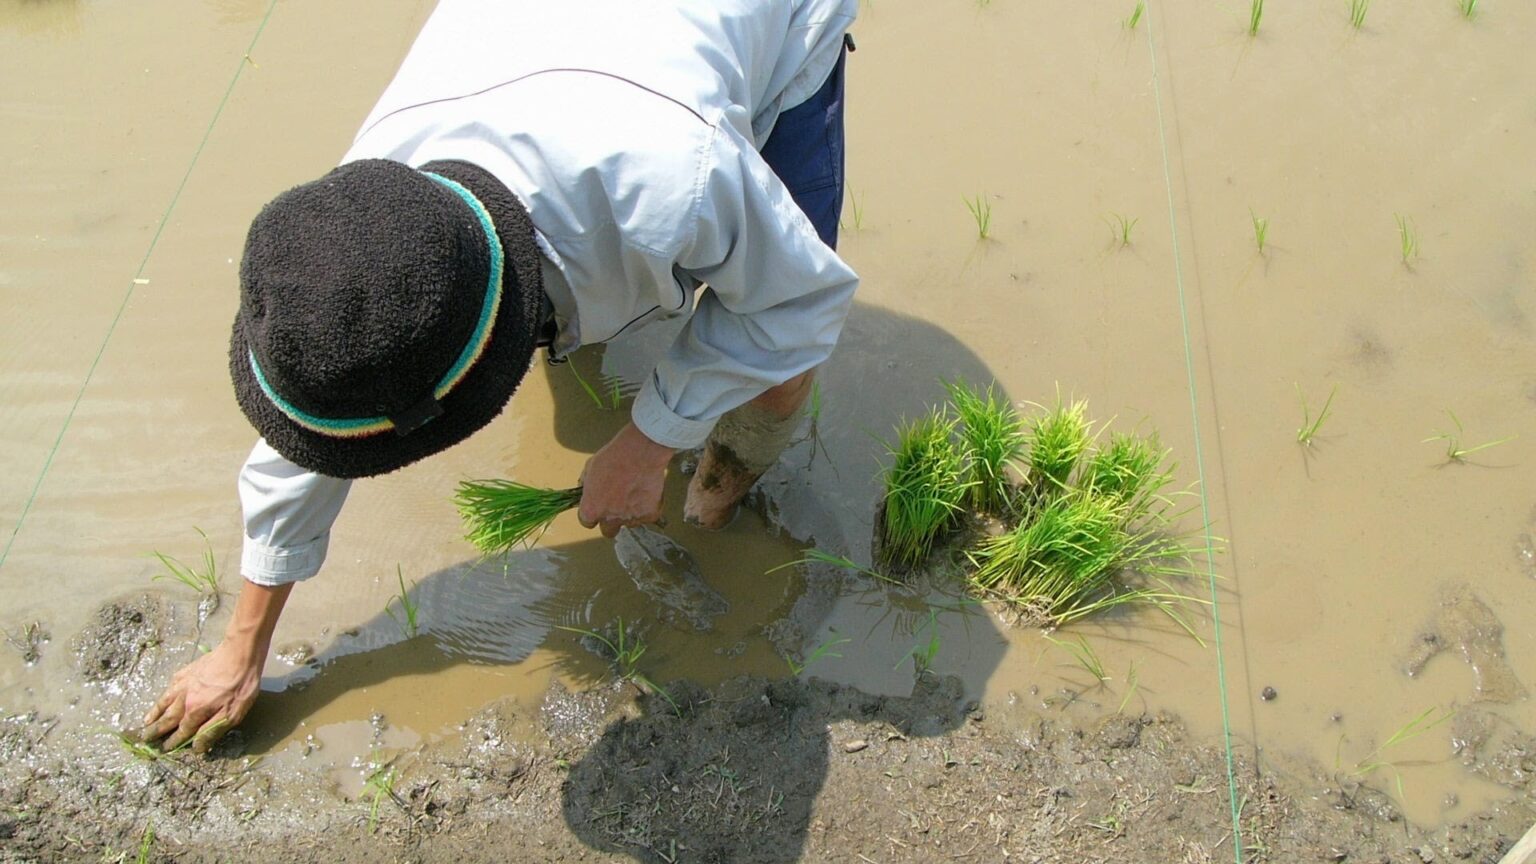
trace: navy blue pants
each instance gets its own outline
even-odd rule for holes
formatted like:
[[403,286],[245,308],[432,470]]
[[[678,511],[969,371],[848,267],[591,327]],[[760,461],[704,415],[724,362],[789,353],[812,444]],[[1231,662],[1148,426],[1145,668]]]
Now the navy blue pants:
[[826,244],[835,250],[844,191],[844,125],[843,121],[845,48],[824,84],[809,99],[781,114],[761,152],[763,158],[779,177]]

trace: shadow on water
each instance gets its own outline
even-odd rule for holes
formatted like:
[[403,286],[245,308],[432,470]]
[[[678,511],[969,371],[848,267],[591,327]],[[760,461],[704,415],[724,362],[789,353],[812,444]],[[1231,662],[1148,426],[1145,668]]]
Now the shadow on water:
[[[884,446],[897,424],[943,400],[943,380],[991,383],[990,371],[970,350],[931,323],[856,303],[839,349],[820,374],[820,413],[748,500],[752,509],[720,534],[707,535],[673,521],[666,532],[695,554],[703,578],[729,601],[730,611],[705,632],[674,620],[616,562],[612,543],[600,538],[456,565],[422,579],[410,591],[422,619],[419,634],[406,640],[398,622],[382,612],[288,675],[265,682],[269,690],[246,725],[249,751],[268,750],[292,734],[298,723],[350,691],[400,676],[429,675],[459,664],[517,664],[545,651],[566,680],[582,684],[612,678],[611,667],[562,626],[601,630],[617,617],[642,623],[647,677],[663,683],[672,699],[641,698],[641,714],[610,722],[572,766],[562,809],[571,830],[593,848],[630,855],[641,861],[797,861],[803,853],[815,798],[827,780],[829,754],[857,744],[832,740],[838,721],[884,722],[892,735],[929,736],[955,729],[1000,662],[1007,645],[990,614],[960,598],[893,588],[836,568],[802,565],[760,575],[771,567],[795,562],[807,545],[867,563]],[[628,415],[612,407],[613,386],[628,396],[676,331],[664,324],[574,358],[572,367],[543,366],[555,401],[554,435],[563,448],[594,452]],[[667,487],[669,521],[678,509],[686,479],[674,476]],[[756,573],[739,574],[744,559]]]

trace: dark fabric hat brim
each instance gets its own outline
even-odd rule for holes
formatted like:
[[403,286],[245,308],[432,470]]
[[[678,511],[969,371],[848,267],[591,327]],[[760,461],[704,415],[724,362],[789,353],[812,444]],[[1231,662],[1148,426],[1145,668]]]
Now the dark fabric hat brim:
[[232,329],[229,362],[236,398],[243,412],[267,443],[293,463],[322,475],[340,478],[361,478],[390,472],[455,445],[494,420],[504,408],[531,364],[543,308],[540,258],[531,220],[517,199],[487,172],[463,162],[438,162],[422,167],[461,183],[473,191],[491,214],[504,250],[503,297],[490,338],[481,356],[457,386],[441,402],[444,413],[404,436],[389,431],[356,438],[338,438],[312,431],[289,418],[266,396],[251,368],[244,324],[238,313]]

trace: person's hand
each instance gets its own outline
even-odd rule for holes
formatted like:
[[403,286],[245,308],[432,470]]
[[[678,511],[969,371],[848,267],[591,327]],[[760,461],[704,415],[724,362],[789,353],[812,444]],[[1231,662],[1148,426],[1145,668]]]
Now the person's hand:
[[243,720],[258,695],[265,652],[253,657],[251,652],[241,649],[235,641],[227,640],[175,673],[168,688],[145,717],[140,736],[147,744],[163,739],[162,749],[172,751],[190,740],[196,753],[206,752],[223,734]]
[[582,477],[583,494],[578,511],[578,519],[585,528],[600,527],[604,537],[613,538],[621,527],[654,523],[660,520],[666,468],[674,451],[649,439],[633,423],[629,423],[587,462]]

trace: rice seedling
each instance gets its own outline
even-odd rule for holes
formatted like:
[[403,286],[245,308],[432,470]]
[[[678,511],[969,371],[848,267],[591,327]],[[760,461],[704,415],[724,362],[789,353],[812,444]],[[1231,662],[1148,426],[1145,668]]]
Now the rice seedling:
[[1008,472],[1009,466],[1016,464],[1023,451],[1026,439],[1023,421],[1010,403],[998,397],[993,386],[989,385],[984,392],[970,387],[958,380],[945,386],[958,419],[968,470],[971,504],[977,511],[1004,513],[1011,507],[1012,488]]
[[968,197],[963,200],[976,225],[979,239],[984,240],[988,239],[990,235],[990,225],[992,209],[990,201],[983,195],[979,194],[972,198]]
[[887,447],[893,462],[884,474],[885,492],[881,525],[884,555],[889,561],[906,566],[915,566],[925,561],[940,538],[955,525],[971,484],[965,478],[964,456],[953,440],[955,420],[942,411],[935,411],[899,429],[895,447]]
[[1457,0],[1458,8],[1464,18],[1468,20],[1474,19],[1477,14],[1478,0]]
[[1265,254],[1267,243],[1267,232],[1269,225],[1269,221],[1267,217],[1259,217],[1250,209],[1250,214],[1256,247],[1258,252],[1261,256]]
[[[385,611],[389,616],[400,628],[407,639],[414,638],[419,633],[418,620],[419,604],[411,600],[403,580],[403,572],[397,564],[397,578],[399,586],[399,593],[390,599],[386,604]],[[401,616],[397,617],[393,606],[398,602],[401,608]]]
[[822,406],[822,396],[819,380],[813,380],[810,393],[803,411],[810,419],[813,425],[819,422]]
[[1371,1],[1372,0],[1350,0],[1350,22],[1353,28],[1358,30],[1363,26]]
[[188,565],[173,557],[157,551],[151,553],[164,567],[165,571],[151,578],[156,581],[169,577],[200,594],[218,595],[219,589],[215,558],[208,538],[201,528],[193,528],[203,538],[204,546],[201,569]]
[[847,191],[850,207],[853,226],[855,231],[862,231],[864,220],[864,210],[861,198],[856,191],[849,187]]
[[1447,408],[1445,413],[1452,419],[1456,432],[1442,432],[1424,439],[1420,443],[1438,442],[1443,441],[1447,443],[1447,458],[1453,462],[1462,462],[1470,455],[1513,440],[1518,436],[1512,435],[1496,440],[1469,447],[1463,446],[1461,439],[1463,428],[1458,418]]
[[1264,0],[1251,0],[1250,7],[1250,18],[1247,32],[1251,37],[1256,36],[1259,29],[1263,14]]
[[1412,261],[1418,257],[1419,249],[1416,228],[1411,220],[1399,214],[1394,214],[1399,233],[1401,258],[1404,265],[1411,267]]
[[616,410],[620,407],[623,396],[618,377],[611,379],[606,400],[580,373],[575,363],[566,363],[582,389],[592,401],[596,407],[602,410]]
[[[1170,589],[1161,576],[1188,576],[1194,551],[1177,538],[1164,534],[1161,520],[1152,520],[1152,525],[1135,525],[1127,521],[1128,506],[1085,489],[1072,489],[1038,504],[1031,517],[1010,531],[981,541],[968,555],[974,568],[968,577],[973,587],[1011,603],[1031,620],[1044,625],[1060,625],[1118,606],[1141,603],[1155,605],[1193,636],[1194,632],[1175,607],[1186,602],[1203,602]],[[1117,584],[1116,574],[1131,570],[1153,579],[1156,586],[1132,588]]]
[[1133,30],[1138,26],[1139,22],[1145,11],[1145,0],[1139,0],[1129,17],[1122,22],[1124,29]]
[[1330,415],[1332,402],[1337,391],[1337,384],[1333,387],[1322,409],[1317,416],[1313,419],[1305,397],[1297,383],[1296,388],[1303,412],[1303,422],[1297,431],[1296,440],[1304,446],[1310,446],[1326,420]]
[[365,789],[371,792],[371,797],[367,827],[367,832],[372,835],[377,828],[380,802],[386,797],[395,798],[394,785],[396,778],[396,769],[386,762],[378,767],[365,779]]
[[803,662],[798,662],[792,657],[786,656],[785,659],[792,676],[798,677],[805,669],[818,660],[824,657],[833,657],[840,658],[844,656],[834,650],[839,645],[851,642],[850,638],[840,637],[833,631],[833,637],[821,643],[807,656]]
[[1389,768],[1394,770],[1399,797],[1403,794],[1401,773],[1396,771],[1396,763],[1386,758],[1386,753],[1393,748],[1414,739],[1447,722],[1455,716],[1455,711],[1432,706],[1415,716],[1400,727],[1384,742],[1354,764],[1351,773],[1358,777],[1364,777],[1380,769]]
[[1110,680],[1103,663],[1096,651],[1084,637],[1079,636],[1075,642],[1071,642],[1045,635],[1045,639],[1068,653],[1074,661],[1092,676],[1100,687]]
[[1162,492],[1173,480],[1173,466],[1165,464],[1171,451],[1161,447],[1156,435],[1141,437],[1124,433],[1115,433],[1110,436],[1108,445],[1099,449],[1087,462],[1079,486],[1111,500],[1124,508],[1127,523],[1134,523],[1154,514],[1166,522],[1166,517],[1161,515],[1171,500]]
[[454,497],[454,502],[464,522],[467,539],[486,556],[509,551],[518,544],[531,547],[556,516],[579,505],[582,493],[581,487],[559,490],[541,488],[506,480],[461,481]]
[[121,745],[128,754],[138,761],[154,764],[158,763],[170,756],[191,748],[193,744],[193,739],[189,738],[170,750],[163,750],[156,746],[145,742],[133,733],[119,731],[115,733]]
[[1116,213],[1110,213],[1111,218],[1106,220],[1110,226],[1112,234],[1112,243],[1118,244],[1117,248],[1123,249],[1132,245],[1132,235],[1134,227],[1139,222],[1139,218],[1129,218],[1122,214]]
[[19,653],[23,662],[28,665],[35,663],[40,657],[42,644],[50,640],[50,635],[40,621],[33,621],[23,626],[19,633],[14,633],[9,630],[5,631],[5,640],[8,646]]
[[790,567],[809,564],[823,564],[853,571],[876,580],[896,584],[901,584],[898,580],[867,567],[861,566],[847,557],[825,552],[818,549],[812,548],[806,550],[800,559],[775,566],[765,571],[765,575]]
[[135,860],[136,864],[148,864],[155,841],[156,837],[152,824],[146,824]]
[[[915,675],[920,676],[931,670],[932,664],[941,647],[941,639],[937,623],[938,608],[930,608],[927,621],[918,629],[917,634],[928,632],[927,640],[921,640],[910,649],[908,654],[913,660]],[[897,662],[898,667],[906,658]]]
[[1058,398],[1055,406],[1028,420],[1029,468],[1029,480],[1037,495],[1051,495],[1068,489],[1072,475],[1093,440],[1091,425],[1086,417],[1086,402],[1076,401],[1067,406]]
[[643,693],[648,691],[656,693],[671,705],[674,713],[681,714],[680,709],[667,691],[655,683],[639,670],[638,664],[648,647],[632,626],[627,630],[622,617],[617,617],[612,628],[615,636],[611,639],[596,630],[557,625],[557,629],[565,630],[590,640],[602,649],[606,649],[607,658],[613,662],[620,681],[631,683]]
[[1137,662],[1132,660],[1129,666],[1126,678],[1127,688],[1115,713],[1123,713],[1126,706],[1136,693],[1139,687],[1139,672]]

